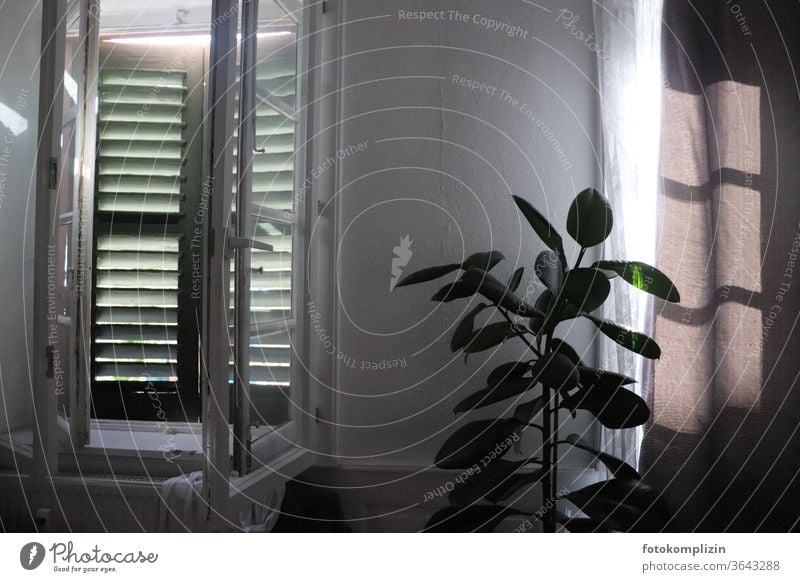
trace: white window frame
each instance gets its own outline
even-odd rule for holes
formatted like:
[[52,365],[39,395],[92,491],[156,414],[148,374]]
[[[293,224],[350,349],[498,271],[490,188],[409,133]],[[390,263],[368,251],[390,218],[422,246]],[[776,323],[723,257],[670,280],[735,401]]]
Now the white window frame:
[[[234,93],[229,90],[235,79],[237,22],[239,0],[214,0],[211,11],[212,39],[208,103],[214,103],[207,127],[207,175],[212,181],[210,223],[206,240],[208,268],[203,338],[201,383],[203,423],[171,423],[176,432],[202,434],[202,451],[174,465],[175,474],[201,468],[204,472],[203,496],[209,507],[208,528],[222,529],[255,499],[312,465],[319,444],[316,425],[323,415],[333,420],[332,400],[316,396],[310,388],[326,383],[332,376],[330,370],[316,370],[325,359],[317,342],[309,342],[306,326],[306,303],[309,292],[325,303],[332,294],[330,240],[317,238],[312,249],[304,229],[324,205],[317,188],[307,188],[297,208],[297,246],[293,248],[292,307],[296,325],[293,345],[303,350],[301,362],[293,362],[291,375],[293,419],[257,441],[251,450],[258,467],[243,477],[230,478],[231,425],[228,421],[229,365],[227,317],[229,286],[228,262],[219,259],[229,253],[224,224],[231,204],[234,121]],[[87,440],[90,431],[162,432],[158,422],[125,422],[97,419],[78,427],[88,442],[78,440],[72,427],[72,442],[66,448],[59,444],[57,400],[53,379],[47,377],[47,256],[56,191],[52,186],[50,152],[60,151],[61,107],[50,108],[50,103],[61,103],[61,71],[64,62],[65,12],[67,0],[43,3],[43,29],[39,122],[40,132],[35,211],[34,345],[31,376],[34,385],[36,425],[31,476],[50,479],[60,471],[66,475],[90,472],[159,476],[165,464],[160,450],[99,448]],[[296,0],[276,0],[285,10],[303,10],[298,38],[308,37],[298,55],[298,74],[307,80],[297,91],[304,108],[298,111],[298,135],[303,137],[302,160],[295,170],[295,188],[308,183],[307,169],[325,153],[309,146],[323,116],[310,97],[322,86],[323,21],[331,18],[318,1],[304,6]],[[90,82],[97,74],[97,38],[89,34],[90,54],[87,64],[87,100],[94,102],[97,87]],[[319,260],[321,267],[314,277],[307,277],[305,256],[312,265]],[[82,165],[93,164],[92,147],[83,148]],[[74,366],[87,364],[82,348],[75,355]],[[86,11],[100,0],[78,0]],[[77,381],[70,388],[72,399],[79,396]],[[87,21],[99,25],[96,10]],[[91,325],[87,315],[81,312],[81,324]],[[82,368],[79,377],[89,379],[88,371]],[[87,119],[84,127],[94,126],[94,120]],[[88,397],[79,401],[84,403],[88,415]],[[88,181],[84,188],[94,188]]]

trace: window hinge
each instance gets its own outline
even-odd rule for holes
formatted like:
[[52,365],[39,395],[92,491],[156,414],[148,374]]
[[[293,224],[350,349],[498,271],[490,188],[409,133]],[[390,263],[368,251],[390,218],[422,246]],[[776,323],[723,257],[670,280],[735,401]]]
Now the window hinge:
[[46,374],[45,372],[47,378],[54,378],[54,345],[47,345],[46,348]]
[[321,415],[319,407],[316,407],[315,410],[315,416],[314,414],[315,423],[318,424],[321,422]]
[[318,216],[322,216],[324,212],[326,205],[324,201],[318,200],[317,203],[317,208]]
[[58,164],[59,166],[58,158],[51,156],[49,164],[49,188],[52,190],[56,189],[58,185]]
[[330,0],[323,0],[322,5],[322,13],[324,14],[328,13],[331,9],[330,2]]

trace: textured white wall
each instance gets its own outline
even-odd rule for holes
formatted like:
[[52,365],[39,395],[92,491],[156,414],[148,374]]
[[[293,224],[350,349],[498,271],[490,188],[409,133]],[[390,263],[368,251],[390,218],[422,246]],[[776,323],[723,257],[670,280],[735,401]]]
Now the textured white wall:
[[30,342],[32,297],[33,210],[32,198],[35,187],[35,162],[37,135],[38,79],[37,68],[41,22],[40,3],[13,0],[2,4],[0,11],[3,32],[0,36],[0,263],[2,270],[0,277],[0,432],[23,426],[31,426],[31,397],[26,340]]
[[[493,366],[506,360],[499,354],[482,367],[484,356],[472,357],[467,365],[449,351],[450,326],[467,305],[463,300],[442,306],[428,301],[439,286],[432,284],[389,291],[394,248],[406,234],[413,241],[406,273],[429,265],[460,261],[463,255],[492,248],[501,250],[509,260],[496,269],[505,279],[519,263],[528,268],[521,291],[532,277],[533,259],[544,247],[517,214],[510,194],[522,194],[562,228],[568,206],[576,191],[597,184],[594,144],[596,119],[595,54],[573,33],[592,31],[590,0],[541,1],[542,8],[524,1],[405,1],[343,0],[336,7],[344,10],[341,146],[366,143],[365,147],[339,161],[341,189],[338,193],[342,239],[337,251],[339,328],[335,349],[342,359],[338,374],[337,444],[340,462],[422,466],[430,464],[444,437],[454,429],[453,405],[482,384]],[[570,332],[580,350],[589,349],[589,330],[580,323]],[[409,19],[399,11],[444,11],[423,22]],[[556,18],[564,6],[580,17],[568,29]],[[385,370],[362,369],[367,363],[400,360],[402,366]],[[459,83],[461,78],[487,85],[473,90]],[[485,17],[499,22],[498,31],[487,29]],[[521,352],[516,343],[504,349],[505,356]],[[573,427],[580,430],[587,424],[580,417]],[[573,257],[576,249],[568,245],[567,254]]]

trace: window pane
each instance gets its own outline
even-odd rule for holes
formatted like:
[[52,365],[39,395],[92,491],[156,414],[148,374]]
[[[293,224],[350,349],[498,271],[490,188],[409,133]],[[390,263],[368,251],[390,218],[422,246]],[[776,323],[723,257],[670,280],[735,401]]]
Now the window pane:
[[252,426],[277,426],[288,421],[291,415],[290,408],[291,335],[289,331],[284,330],[268,334],[258,334],[251,339],[250,366],[251,379],[250,384],[251,415],[250,420]]
[[281,114],[275,109],[263,103],[258,103],[256,107],[256,124],[254,145],[255,149],[252,166],[252,181],[253,185],[250,209],[250,213],[258,213],[261,208],[293,212],[295,206],[293,193],[294,187],[294,172],[295,122]]
[[297,69],[297,25],[273,0],[259,2],[259,16],[256,65],[256,90],[258,94],[271,97],[288,105],[292,113],[295,108],[296,77]]
[[251,256],[252,273],[250,286],[252,324],[291,318],[292,250],[292,226],[278,223],[260,222],[255,227],[253,237],[257,241],[269,244],[273,247],[273,251],[253,250]]
[[256,75],[256,123],[254,145],[256,152],[253,163],[253,185],[252,210],[257,212],[260,207],[276,210],[293,211],[294,162],[295,140],[295,122],[292,117],[296,108],[297,74],[297,24],[272,0],[259,2],[259,20],[256,46],[257,50],[255,59]]

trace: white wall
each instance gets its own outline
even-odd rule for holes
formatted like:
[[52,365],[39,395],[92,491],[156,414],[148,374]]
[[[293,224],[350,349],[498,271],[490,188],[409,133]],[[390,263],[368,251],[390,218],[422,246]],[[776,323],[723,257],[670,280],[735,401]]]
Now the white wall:
[[[463,300],[442,306],[429,301],[438,284],[389,290],[393,250],[407,234],[413,240],[407,273],[429,265],[460,261],[463,255],[492,248],[501,250],[509,260],[496,269],[505,279],[518,263],[527,266],[523,289],[532,276],[533,259],[544,247],[516,212],[510,194],[524,195],[562,229],[569,202],[580,189],[597,185],[595,143],[595,54],[569,32],[592,32],[591,0],[539,1],[548,11],[522,1],[437,1],[340,0],[335,9],[344,11],[340,141],[342,147],[366,142],[366,147],[338,163],[341,242],[338,252],[338,353],[351,364],[338,367],[337,449],[341,464],[428,467],[445,436],[454,430],[453,404],[481,386],[490,370],[521,350],[514,344],[481,368],[486,357],[472,357],[467,365],[449,352],[450,327],[467,305]],[[521,27],[516,37],[489,30],[473,21],[476,14]],[[416,21],[399,19],[399,11],[445,11],[444,20]],[[454,75],[496,87],[495,96],[454,83]],[[579,350],[589,349],[589,330],[580,323],[571,332]],[[405,367],[382,370],[361,370],[363,362],[405,361]],[[555,18],[563,6],[581,17],[569,31]],[[525,114],[524,102],[552,132],[551,138]],[[450,9],[467,15],[468,22],[452,19]],[[560,159],[552,138],[556,138],[564,153]],[[582,430],[587,423],[581,418],[572,428]],[[503,88],[518,103],[503,100]]]
[[0,36],[0,264],[3,270],[0,280],[0,432],[23,426],[30,426],[32,405],[26,342],[30,342],[32,297],[33,206],[31,197],[35,188],[35,167],[38,103],[38,74],[37,65],[41,24],[40,3],[21,0],[12,0],[2,4],[0,11],[3,32]]

